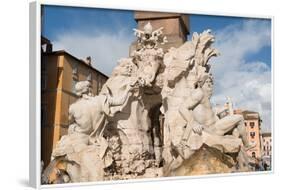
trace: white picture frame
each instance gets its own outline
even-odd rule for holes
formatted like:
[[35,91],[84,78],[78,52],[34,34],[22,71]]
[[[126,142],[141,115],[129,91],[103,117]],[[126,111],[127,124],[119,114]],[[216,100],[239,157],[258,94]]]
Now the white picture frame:
[[[41,169],[41,164],[40,160],[41,150],[40,146],[41,140],[41,125],[40,121],[41,99],[40,100],[41,92],[40,93],[41,70],[40,66],[41,60],[40,46],[41,30],[40,18],[42,5],[49,5],[72,6],[92,8],[121,9],[119,10],[139,10],[150,11],[173,12],[176,10],[164,9],[156,9],[155,6],[151,8],[145,7],[141,8],[130,5],[113,5],[93,3],[91,2],[84,3],[72,1],[68,2],[66,1],[58,2],[45,1],[43,2],[39,1],[30,3],[30,68],[30,129],[29,133],[30,137],[30,150],[29,154],[30,160],[29,165],[30,169],[29,176],[31,186],[35,188],[48,188],[74,187],[76,188],[84,186],[98,185],[102,184],[106,185],[111,184],[134,183],[143,182],[175,180],[175,177],[160,178],[152,179],[144,179],[121,181],[110,181],[96,182],[78,183],[54,185],[46,185],[42,186],[40,177]],[[176,12],[193,14],[198,14],[202,13],[210,15],[235,16],[239,16],[257,18],[271,19],[272,28],[274,24],[274,18],[271,16],[263,16],[239,14],[230,14],[220,13],[180,10],[176,11]],[[221,177],[226,175],[224,174],[218,174],[210,176],[206,175],[185,177],[176,177],[176,179],[191,179],[198,178]],[[273,144],[273,151],[272,155],[273,159],[272,166],[272,171],[261,172],[260,174],[265,174],[272,173],[274,169],[274,142]],[[253,174],[257,174],[250,172],[246,174],[227,174],[227,176],[232,176]],[[272,111],[274,106],[273,101],[273,91],[274,87],[272,84]],[[274,69],[274,61],[272,55],[272,72]],[[272,33],[271,42],[273,47],[273,30],[271,29]],[[272,133],[274,136],[274,128],[272,124]],[[272,82],[273,80],[273,71],[272,73]],[[271,119],[273,122],[273,113]]]

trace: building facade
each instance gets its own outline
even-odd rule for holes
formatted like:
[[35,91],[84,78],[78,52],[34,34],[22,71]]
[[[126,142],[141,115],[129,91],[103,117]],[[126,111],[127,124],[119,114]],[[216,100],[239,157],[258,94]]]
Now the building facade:
[[262,151],[261,146],[262,145],[261,138],[261,120],[260,116],[258,112],[251,111],[245,110],[247,111],[242,111],[242,114],[244,118],[244,122],[246,129],[247,134],[249,143],[251,144],[255,144],[256,146],[253,148],[247,151],[248,155],[252,157],[253,158],[261,159],[262,155]]
[[244,120],[244,125],[246,129],[248,140],[250,144],[255,145],[255,147],[247,151],[248,156],[253,157],[251,158],[261,159],[262,157],[262,143],[261,138],[262,140],[261,127],[261,121],[262,121],[258,112],[251,111],[238,109],[234,110],[233,108],[233,104],[230,98],[228,96],[228,101],[224,104],[223,108],[224,112],[220,114],[226,115],[239,114],[243,116]]
[[91,83],[93,95],[97,95],[108,78],[107,76],[92,67],[90,61],[81,60],[68,53],[65,51],[52,51],[50,43],[47,39],[42,38],[41,71],[41,157],[46,167],[50,161],[52,151],[55,145],[60,138],[67,133],[69,123],[68,118],[68,110],[70,105],[78,99],[74,87],[77,82],[87,80]]
[[262,138],[263,144],[262,142],[263,146],[262,156],[271,156],[272,154],[272,142],[271,133],[262,133]]
[[262,157],[263,165],[265,170],[269,170],[271,169],[272,157],[272,137],[270,132],[266,132],[268,133],[262,133]]
[[262,158],[265,160],[271,161],[272,153],[272,142],[271,133],[267,132],[268,133],[262,133]]

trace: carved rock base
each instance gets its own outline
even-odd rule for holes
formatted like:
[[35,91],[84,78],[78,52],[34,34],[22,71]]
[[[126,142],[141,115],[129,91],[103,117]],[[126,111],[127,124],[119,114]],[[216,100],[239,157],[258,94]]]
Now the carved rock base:
[[151,168],[147,168],[144,173],[139,175],[137,174],[116,174],[111,176],[107,176],[106,175],[105,180],[120,180],[137,179],[152,178],[156,178],[164,176],[163,175],[162,168],[152,167]]
[[235,163],[232,157],[222,153],[216,149],[214,148],[208,147],[204,146],[206,147],[203,147],[199,150],[187,160],[184,161],[180,167],[170,174],[170,176],[192,176],[199,175],[223,173],[231,173],[236,171],[235,167]]

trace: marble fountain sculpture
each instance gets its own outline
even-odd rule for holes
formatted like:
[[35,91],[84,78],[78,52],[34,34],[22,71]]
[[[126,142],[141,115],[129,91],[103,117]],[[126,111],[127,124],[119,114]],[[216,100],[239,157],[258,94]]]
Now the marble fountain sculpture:
[[42,173],[42,184],[98,181],[164,177],[169,176],[180,176],[236,172],[249,171],[248,163],[249,159],[246,153],[247,149],[251,148],[247,139],[245,131],[243,117],[232,113],[224,117],[213,111],[210,101],[212,94],[214,80],[210,71],[211,66],[208,62],[210,58],[219,54],[212,46],[215,38],[209,29],[200,34],[194,33],[191,40],[186,42],[178,48],[172,48],[166,53],[157,45],[166,43],[167,39],[162,33],[163,28],[154,30],[149,22],[142,30],[134,29],[138,44],[140,48],[134,51],[130,57],[120,59],[111,76],[104,85],[99,95],[93,96],[89,93],[90,83],[86,81],[77,82],[76,93],[81,98],[69,107],[69,117],[70,123],[67,135],[63,136],[54,149],[51,162]]

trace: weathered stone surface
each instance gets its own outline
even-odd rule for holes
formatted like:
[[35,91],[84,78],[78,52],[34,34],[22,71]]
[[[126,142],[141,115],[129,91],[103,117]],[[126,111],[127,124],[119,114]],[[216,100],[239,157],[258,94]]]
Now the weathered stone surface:
[[172,176],[193,176],[198,175],[215,174],[230,173],[235,171],[234,167],[235,165],[233,158],[227,155],[216,149],[208,147],[202,147],[188,159],[184,161],[183,162],[181,166],[171,173]]
[[[140,49],[135,50],[129,58],[120,59],[111,76],[104,86],[98,96],[92,97],[89,91],[89,82],[83,80],[76,85],[77,94],[81,98],[69,107],[69,113],[70,124],[67,135],[63,136],[53,151],[53,162],[44,173],[44,183],[58,183],[132,179],[169,176],[197,175],[219,173],[227,173],[237,171],[247,171],[248,160],[245,151],[249,146],[243,126],[243,120],[240,116],[231,114],[226,116],[221,116],[213,111],[210,100],[213,88],[213,80],[208,62],[211,57],[219,55],[217,50],[211,47],[215,37],[207,30],[200,34],[194,33],[191,41],[186,42],[178,48],[172,48],[166,53],[157,45],[167,43],[167,38],[163,34],[163,28],[153,29],[151,23],[146,23],[144,30],[134,29]],[[165,118],[161,130],[160,121],[161,117]],[[57,165],[63,165],[63,168],[56,168]],[[49,178],[52,173],[52,180]]]
[[[167,43],[163,44],[159,44],[158,47],[162,48],[164,52],[166,52],[172,47],[178,48],[179,47],[187,40],[187,35],[188,35],[190,31],[189,20],[189,16],[184,14],[176,13],[151,12],[143,11],[136,11],[134,17],[137,23],[137,28],[141,30],[149,21],[153,27],[154,28],[158,28],[163,27],[163,32],[165,36],[169,39]],[[139,48],[137,42],[133,42],[130,48],[130,52],[131,52]]]

